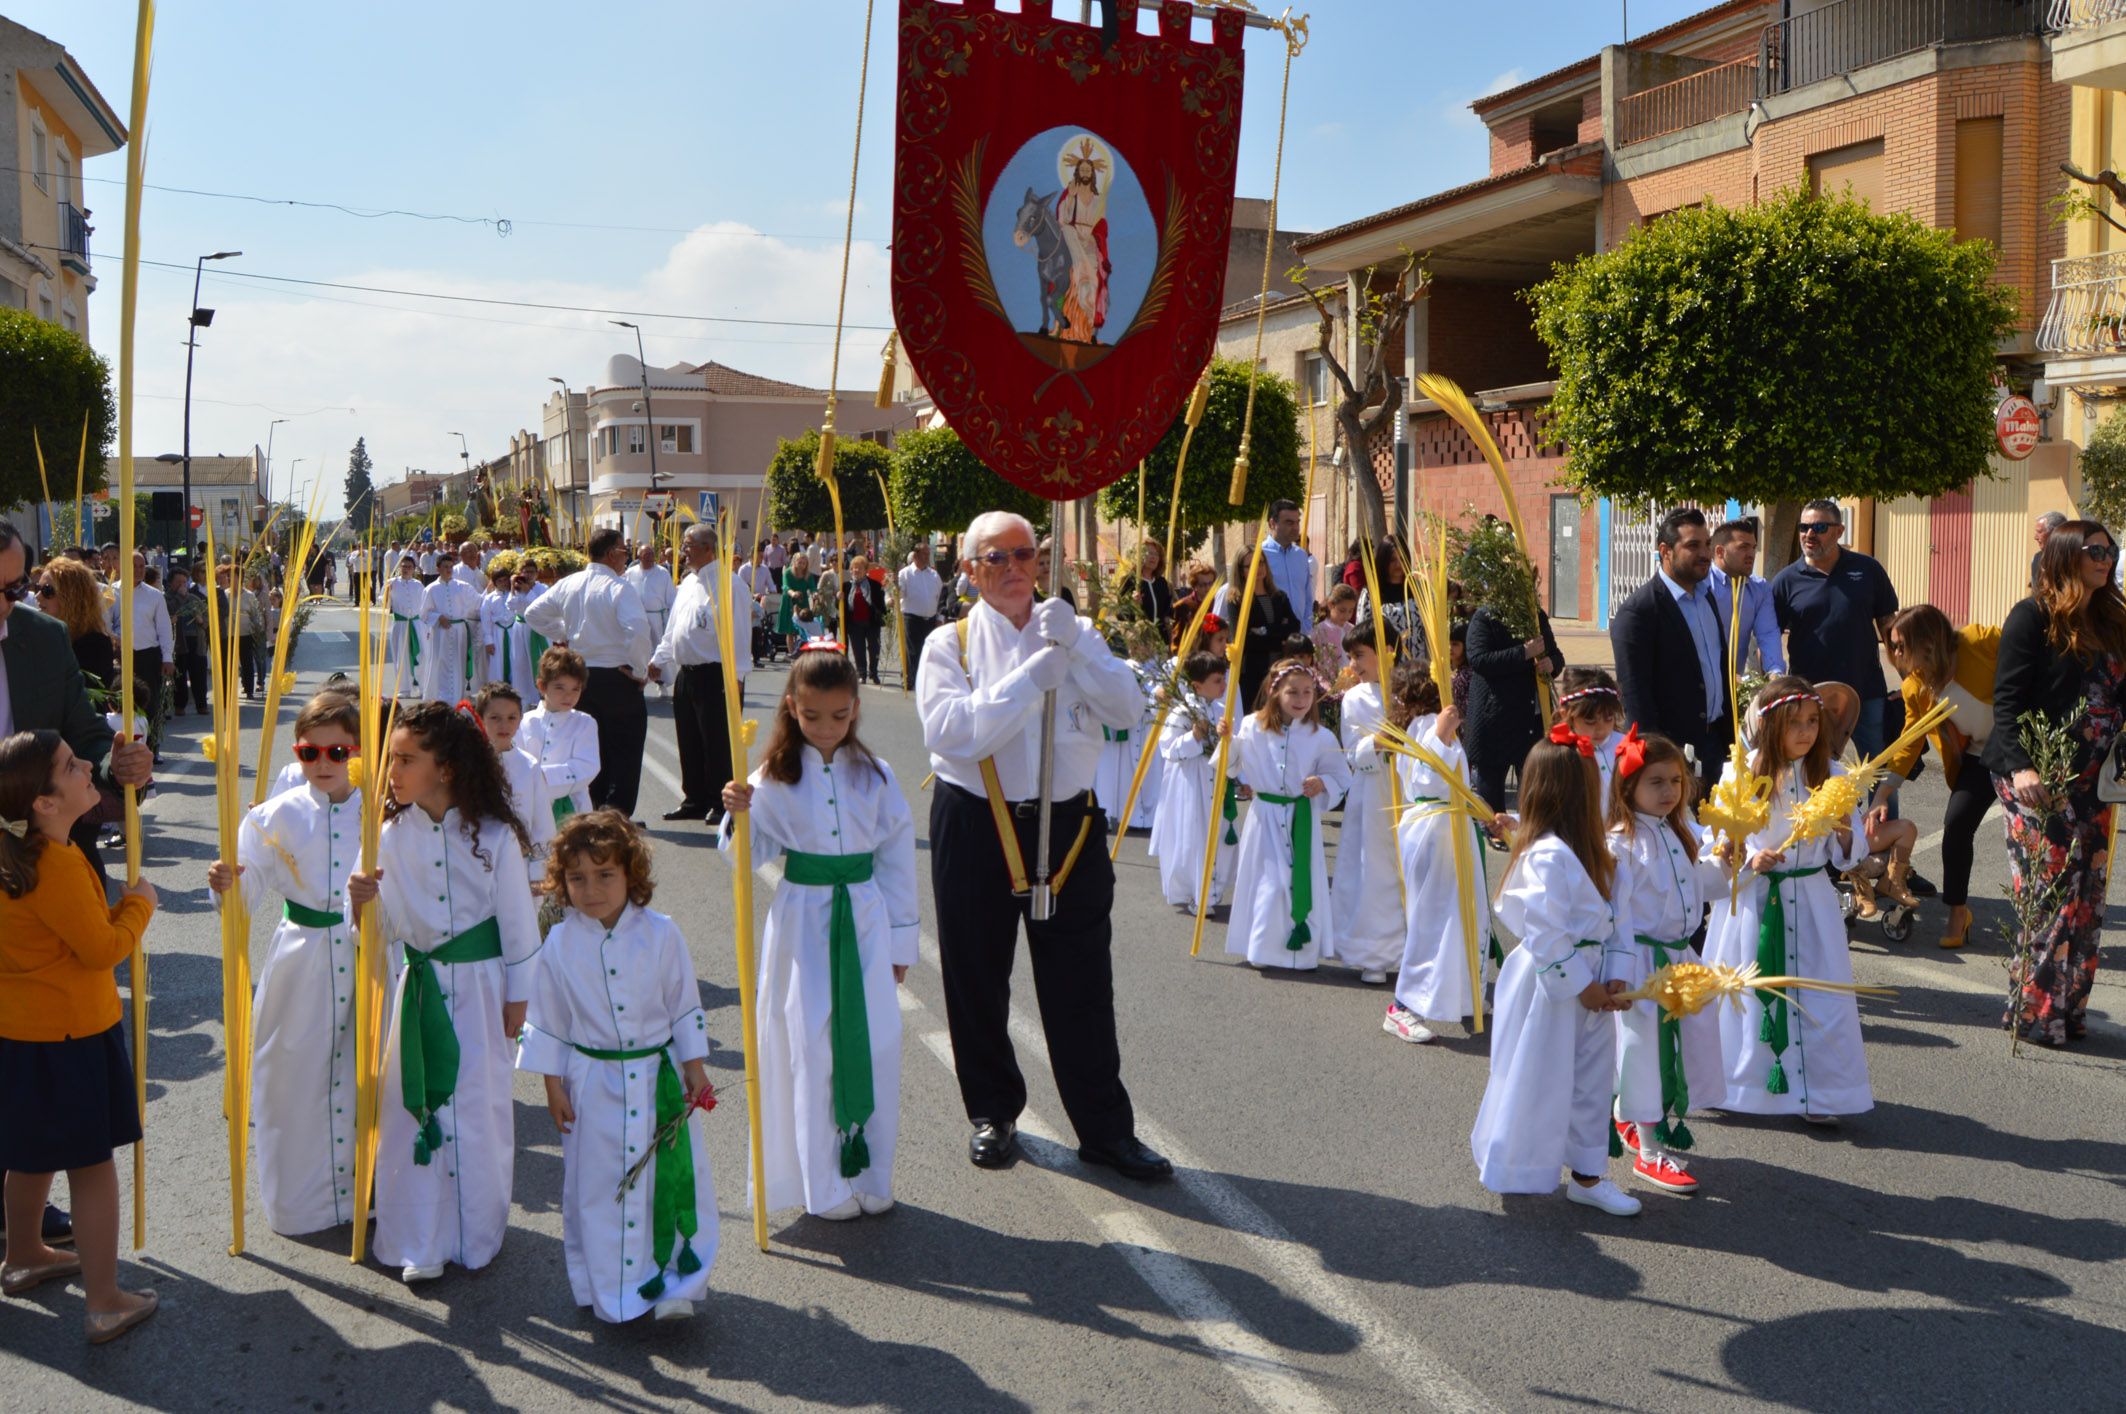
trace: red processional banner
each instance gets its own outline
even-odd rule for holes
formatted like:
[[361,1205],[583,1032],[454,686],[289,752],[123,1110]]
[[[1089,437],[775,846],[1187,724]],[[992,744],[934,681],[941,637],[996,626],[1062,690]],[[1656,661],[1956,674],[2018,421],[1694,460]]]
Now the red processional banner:
[[1179,414],[1214,345],[1228,257],[1243,84],[1242,13],[1217,11],[1205,42],[1191,37],[1193,5],[1173,0],[1157,5],[1157,34],[1137,33],[1137,4],[1123,2],[1116,34],[1054,18],[1046,0],[1023,0],[1020,12],[998,11],[994,0],[900,0],[892,296],[901,345],[943,416],[986,465],[1014,484],[1050,500],[1078,499],[1131,473]]

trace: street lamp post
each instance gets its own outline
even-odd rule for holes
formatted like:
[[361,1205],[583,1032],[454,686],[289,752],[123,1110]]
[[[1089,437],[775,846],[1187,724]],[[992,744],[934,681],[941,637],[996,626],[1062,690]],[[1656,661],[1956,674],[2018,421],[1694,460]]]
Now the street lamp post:
[[264,484],[261,489],[261,498],[270,503],[272,480],[272,448],[274,437],[274,432],[278,425],[290,420],[286,418],[278,418],[269,423],[269,437],[266,455]]
[[195,267],[195,286],[189,322],[183,417],[182,486],[184,498],[188,542],[190,538],[191,482],[190,417],[194,354],[198,330],[211,325],[214,310],[199,307],[199,298],[204,262],[242,256],[242,251],[220,251],[198,258]]
[[573,425],[572,402],[568,386],[563,378],[550,375],[547,380],[560,386],[564,405],[564,473],[567,479],[567,503],[569,510],[570,534],[573,535],[577,511],[573,473]]
[[645,435],[650,461],[650,494],[660,493],[662,478],[657,467],[657,440],[642,332],[637,324],[628,321],[612,320],[611,324],[632,329],[636,334],[638,345],[638,370],[640,374],[645,422]]

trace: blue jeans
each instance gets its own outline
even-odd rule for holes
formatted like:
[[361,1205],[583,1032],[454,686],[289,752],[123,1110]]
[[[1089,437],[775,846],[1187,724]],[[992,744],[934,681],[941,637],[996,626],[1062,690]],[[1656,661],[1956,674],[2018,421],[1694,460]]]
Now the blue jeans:
[[[1888,699],[1883,697],[1862,700],[1852,737],[1855,748],[1863,760],[1870,759],[1882,752],[1887,745],[1885,718]],[[1888,819],[1900,819],[1898,797],[1894,794],[1888,803]]]

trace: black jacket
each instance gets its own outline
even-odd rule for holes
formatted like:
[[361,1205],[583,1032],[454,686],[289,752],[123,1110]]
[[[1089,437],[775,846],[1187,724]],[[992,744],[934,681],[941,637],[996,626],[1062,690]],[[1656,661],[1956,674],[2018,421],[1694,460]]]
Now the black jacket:
[[[2049,615],[2035,599],[2027,598],[2014,605],[2002,626],[1997,661],[1993,704],[1995,725],[1983,749],[1982,760],[1990,773],[2004,778],[2033,765],[2021,743],[2017,725],[2023,713],[2037,712],[2054,722],[2073,723],[2081,716],[2090,681],[2101,671],[2101,664],[2087,664],[2072,655],[2056,651],[2048,639]],[[2075,764],[2086,771],[2111,741],[2083,742]]]
[[840,620],[845,633],[857,627],[850,608],[859,593],[865,598],[870,610],[869,616],[862,627],[868,632],[878,632],[887,613],[887,599],[883,587],[867,575],[853,580],[845,580],[841,593]]
[[[1716,779],[1731,740],[1732,718],[1728,712],[1708,723],[1704,690],[1695,644],[1681,610],[1658,574],[1631,593],[1613,613],[1610,630],[1626,726],[1636,721],[1643,734],[1658,734],[1696,750],[1698,775]],[[1724,661],[1727,625],[1719,624],[1719,640]]]
[[[1471,673],[1465,734],[1471,760],[1495,765],[1501,770],[1519,764],[1548,727],[1541,720],[1534,665],[1510,629],[1487,608],[1478,608],[1469,621],[1465,645],[1466,661]],[[1547,614],[1541,616],[1541,633],[1554,674],[1565,666]]]

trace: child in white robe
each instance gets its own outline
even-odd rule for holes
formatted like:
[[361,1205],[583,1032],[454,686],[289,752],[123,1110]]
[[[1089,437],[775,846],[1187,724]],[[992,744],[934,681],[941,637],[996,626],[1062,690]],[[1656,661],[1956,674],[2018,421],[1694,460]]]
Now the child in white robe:
[[[1150,852],[1159,864],[1163,898],[1178,911],[1193,916],[1198,910],[1206,840],[1212,815],[1226,816],[1226,804],[1237,799],[1237,782],[1227,781],[1226,802],[1213,802],[1215,756],[1228,681],[1228,663],[1224,657],[1196,651],[1181,667],[1193,701],[1175,706],[1162,730],[1159,773],[1164,777],[1150,842]],[[1221,827],[1221,845],[1214,868],[1210,906],[1215,908],[1226,895],[1235,856],[1237,805]]]
[[427,616],[422,642],[423,697],[451,705],[468,698],[480,682],[480,591],[445,573],[424,591]]
[[551,812],[535,813],[533,804],[540,798],[541,786],[537,761],[516,743],[524,715],[522,700],[515,688],[505,682],[492,682],[483,687],[473,702],[482,728],[497,756],[509,787],[512,806],[533,841],[529,856],[534,862],[545,859],[555,828]]
[[[1608,804],[1609,846],[1619,865],[1615,892],[1626,926],[1604,958],[1603,977],[1637,991],[1660,966],[1701,960],[1690,942],[1704,919],[1707,898],[1726,893],[1727,875],[1717,860],[1703,859],[1703,840],[1687,802],[1693,779],[1682,749],[1665,736],[1638,737],[1636,725],[1621,745]],[[1653,1001],[1635,1001],[1616,1018],[1618,1049],[1615,1125],[1622,1148],[1634,1156],[1634,1173],[1642,1180],[1674,1193],[1695,1193],[1701,1184],[1677,1153],[1696,1144],[1684,1118],[1692,1102],[1718,1099],[1723,1091],[1717,1014],[1706,1010],[1681,1019],[1664,1018]]]
[[1276,663],[1264,683],[1262,709],[1246,718],[1230,742],[1242,797],[1254,800],[1241,830],[1234,876],[1237,882],[1225,948],[1257,967],[1310,970],[1318,966],[1323,942],[1334,936],[1335,914],[1326,865],[1321,815],[1340,801],[1350,786],[1350,770],[1338,741],[1318,720],[1319,696],[1311,666],[1298,658]]
[[[1860,811],[1832,834],[1777,851],[1791,833],[1791,814],[1811,788],[1843,769],[1831,760],[1822,724],[1822,703],[1804,679],[1781,675],[1762,686],[1745,722],[1756,748],[1751,769],[1775,782],[1769,824],[1749,838],[1743,851],[1722,845],[1730,866],[1739,852],[1746,871],[1732,909],[1724,895],[1716,901],[1707,935],[1706,962],[1742,966],[1755,961],[1767,975],[1795,975],[1848,984],[1853,980],[1848,938],[1836,892],[1823,866],[1852,869],[1868,850]],[[1751,991],[1740,1009],[1718,1008],[1726,1093],[1704,1103],[1744,1113],[1801,1115],[1812,1123],[1829,1124],[1873,1108],[1856,998],[1849,994],[1809,992],[1805,1011],[1768,994]]]
[[1114,829],[1151,829],[1156,821],[1158,771],[1149,769],[1135,802],[1135,808],[1127,822],[1121,819],[1144,747],[1147,733],[1157,717],[1149,692],[1138,725],[1116,729],[1102,726],[1103,748],[1096,766],[1093,787],[1095,798]]
[[722,849],[731,854],[739,812],[751,815],[753,859],[782,856],[783,876],[768,910],[758,988],[760,1108],[767,1209],[802,1207],[812,1215],[837,1222],[891,1209],[899,1104],[900,1013],[896,988],[918,956],[918,911],[913,820],[890,768],[857,740],[858,680],[852,661],[834,649],[801,649],[792,665],[763,762],[748,783],[725,786]]
[[[1396,760],[1380,749],[1372,736],[1386,717],[1373,621],[1345,630],[1340,650],[1359,680],[1343,693],[1340,734],[1353,781],[1344,804],[1332,889],[1337,930],[1324,952],[1359,970],[1361,982],[1382,986],[1404,950],[1404,884],[1396,877],[1399,864],[1392,807],[1399,790],[1394,788]],[[1391,658],[1399,649],[1399,636],[1391,624],[1378,625]]]
[[1592,741],[1596,748],[1596,761],[1601,777],[1601,798],[1605,804],[1612,798],[1616,751],[1623,741],[1621,692],[1611,672],[1600,667],[1568,667],[1559,675],[1557,706],[1561,719],[1575,733]]
[[1498,900],[1499,920],[1520,939],[1501,969],[1492,1026],[1490,1072],[1470,1141],[1482,1185],[1496,1193],[1552,1193],[1559,1187],[1561,1170],[1569,1170],[1568,1199],[1619,1216],[1635,1215],[1642,1204],[1606,1177],[1615,1075],[1614,993],[1624,986],[1601,980],[1601,950],[1615,944],[1620,923],[1610,898],[1615,864],[1604,842],[1593,744],[1560,724],[1529,752],[1520,775],[1521,826]]
[[[351,917],[378,905],[394,971],[385,1043],[372,1251],[410,1283],[438,1278],[449,1261],[474,1270],[494,1259],[509,1218],[514,1152],[511,1069],[530,988],[530,963],[540,943],[526,862],[529,840],[511,808],[499,762],[473,715],[441,702],[424,702],[401,714],[391,739],[387,809],[375,873],[354,872],[347,888]],[[438,1030],[454,1035],[459,1055],[454,1074],[437,1049]],[[408,1097],[403,1076],[415,1065],[416,1093]]]
[[387,660],[393,676],[393,696],[405,701],[421,698],[427,673],[426,655],[432,651],[432,617],[414,556],[403,556],[399,562],[398,577],[391,581],[384,599],[392,624],[386,650]]
[[[1491,910],[1487,894],[1484,839],[1466,814],[1451,807],[1452,789],[1432,766],[1407,756],[1396,761],[1405,808],[1396,827],[1398,859],[1403,876],[1403,934],[1395,994],[1382,1024],[1385,1032],[1412,1043],[1430,1042],[1436,1035],[1426,1023],[1459,1022],[1474,1015],[1478,989],[1493,976]],[[1425,663],[1412,663],[1399,670],[1391,684],[1395,694],[1391,719],[1442,762],[1466,788],[1469,784],[1465,750],[1459,739],[1462,714],[1450,704],[1445,705]],[[1472,977],[1465,927],[1474,926],[1477,975]],[[1462,831],[1468,843],[1458,859],[1453,832]],[[1463,898],[1471,900],[1466,919]]]
[[515,742],[537,764],[537,791],[526,808],[536,822],[530,826],[534,845],[546,842],[568,816],[590,810],[589,785],[601,771],[596,721],[575,707],[587,684],[588,671],[580,655],[570,648],[548,648],[540,661],[538,686],[542,704],[524,714]]
[[225,901],[233,888],[253,911],[279,893],[285,903],[256,979],[253,1000],[252,1118],[262,1205],[271,1230],[288,1237],[321,1231],[354,1219],[354,1108],[346,1102],[356,1086],[353,1004],[357,936],[342,910],[347,880],[360,863],[362,793],[351,784],[349,763],[358,750],[360,723],[354,695],[329,690],[310,699],[296,718],[293,737],[303,787],[275,795],[246,813],[240,826],[236,861],[216,860],[207,871],[210,888]]
[[[705,1294],[719,1239],[713,1182],[701,1124],[690,1118],[692,1105],[714,1103],[706,1065],[709,1046],[698,983],[685,937],[671,918],[648,907],[652,894],[648,844],[618,811],[604,810],[572,817],[554,840],[545,885],[568,906],[537,955],[517,1067],[543,1076],[550,1113],[562,1134],[564,1251],[573,1298],[606,1322],[625,1322],[652,1311],[658,1321],[688,1317]],[[655,1155],[620,1199],[627,1173],[638,1159]],[[656,1136],[675,1119],[684,1127],[659,1144]]]
[[489,587],[481,600],[481,683],[502,682],[514,685],[519,681],[518,672],[528,664],[529,629],[519,621],[518,613],[511,603],[511,573],[506,567],[489,570]]

